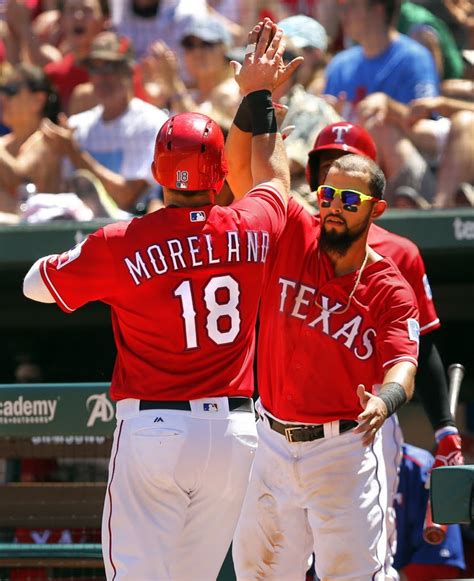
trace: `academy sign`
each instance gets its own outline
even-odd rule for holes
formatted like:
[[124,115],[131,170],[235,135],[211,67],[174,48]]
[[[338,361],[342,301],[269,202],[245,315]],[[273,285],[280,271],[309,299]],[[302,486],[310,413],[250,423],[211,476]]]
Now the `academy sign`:
[[49,424],[54,420],[57,408],[59,398],[49,399],[26,399],[23,395],[19,395],[16,399],[0,401],[0,425],[15,424]]

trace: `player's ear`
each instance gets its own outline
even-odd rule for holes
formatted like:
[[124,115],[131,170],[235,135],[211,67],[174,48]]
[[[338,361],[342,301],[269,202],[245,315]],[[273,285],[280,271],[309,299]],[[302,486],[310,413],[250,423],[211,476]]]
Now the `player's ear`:
[[375,219],[379,218],[385,211],[387,207],[387,202],[384,200],[379,200],[373,205],[372,212],[372,218]]
[[151,168],[152,174],[155,180],[159,183],[157,178],[156,171],[155,161],[153,161],[151,165]]

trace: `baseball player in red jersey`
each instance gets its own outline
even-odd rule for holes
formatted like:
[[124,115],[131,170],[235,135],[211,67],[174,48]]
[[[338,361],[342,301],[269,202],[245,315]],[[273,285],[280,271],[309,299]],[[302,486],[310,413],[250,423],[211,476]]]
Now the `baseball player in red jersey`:
[[164,189],[165,208],[129,222],[106,225],[70,251],[38,260],[24,280],[24,294],[35,301],[56,302],[67,314],[95,299],[110,304],[117,355],[111,386],[111,395],[117,402],[117,417],[103,517],[102,540],[107,579],[156,580],[215,579],[228,549],[240,510],[257,442],[252,400],[253,386],[252,368],[255,320],[268,257],[284,227],[289,179],[288,165],[281,137],[278,133],[270,95],[285,46],[279,29],[269,45],[271,27],[265,27],[253,55],[248,55],[236,78],[244,95],[252,102],[252,152],[253,186],[243,200],[232,207],[220,207],[211,203],[221,188],[227,171],[222,130],[208,117],[190,112],[169,118],[157,135],[153,167],[154,176]]
[[[420,349],[416,383],[416,390],[431,422],[437,442],[434,466],[463,464],[460,437],[453,418],[449,410],[448,388],[443,364],[433,340],[431,332],[439,328],[440,322],[433,301],[432,294],[423,260],[417,246],[411,241],[386,230],[373,223],[369,231],[368,242],[380,255],[391,257],[414,291],[418,302],[420,329]],[[313,148],[309,153],[306,174],[308,183],[313,191],[322,183],[333,161],[348,153],[355,153],[376,160],[376,147],[370,135],[363,127],[343,121],[329,125],[322,130],[316,139]],[[389,560],[395,552],[395,513],[393,502],[397,489],[397,477],[401,456],[402,435],[395,414],[384,425],[383,449],[387,472],[389,495],[388,523],[389,543]]]
[[[261,301],[257,367],[259,390],[259,444],[249,486],[233,541],[234,559],[238,579],[268,578],[281,581],[303,579],[309,554],[317,546],[317,573],[323,579],[379,580],[391,578],[385,566],[386,536],[384,517],[386,502],[386,481],[379,430],[384,420],[411,396],[418,349],[418,315],[414,294],[392,261],[377,254],[365,243],[371,221],[384,212],[383,194],[385,178],[374,162],[352,154],[334,163],[320,192],[322,225],[290,198],[287,224],[275,251],[270,256],[269,275]],[[248,182],[248,151],[250,135],[243,126],[232,127],[227,143],[230,160],[230,185],[237,199],[243,193],[242,186]]]

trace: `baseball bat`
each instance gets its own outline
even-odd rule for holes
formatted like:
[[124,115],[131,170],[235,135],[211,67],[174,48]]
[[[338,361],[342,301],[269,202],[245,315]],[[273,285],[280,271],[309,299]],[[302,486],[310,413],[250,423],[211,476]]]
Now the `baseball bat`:
[[465,373],[465,369],[463,365],[459,363],[455,363],[450,365],[448,369],[449,385],[449,407],[451,415],[455,420],[456,411],[459,395],[461,384]]
[[[449,408],[451,414],[454,420],[462,381],[465,373],[465,368],[461,363],[456,363],[449,366],[448,370],[449,386]],[[443,525],[433,522],[432,517],[431,504],[429,498],[428,500],[423,530],[423,537],[426,542],[433,545],[441,544],[445,538],[447,530],[447,525]]]

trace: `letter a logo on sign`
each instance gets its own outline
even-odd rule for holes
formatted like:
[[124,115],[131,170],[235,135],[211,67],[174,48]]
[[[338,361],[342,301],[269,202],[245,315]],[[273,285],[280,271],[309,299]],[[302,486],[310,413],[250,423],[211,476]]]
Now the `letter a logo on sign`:
[[88,428],[93,426],[97,420],[104,422],[108,422],[112,420],[114,416],[114,409],[112,403],[108,400],[105,392],[103,393],[90,396],[86,401],[86,406],[90,413],[89,418],[86,424]]
[[337,134],[336,135],[335,143],[345,143],[345,139],[344,137],[347,132],[351,129],[352,125],[349,124],[345,126],[340,125],[332,128],[333,133]]

